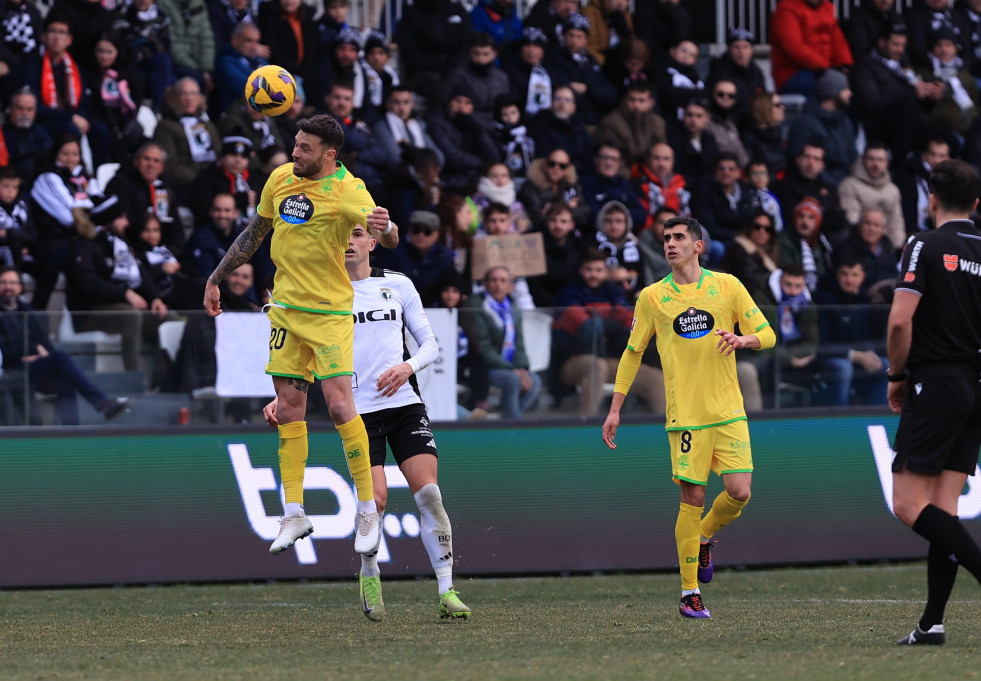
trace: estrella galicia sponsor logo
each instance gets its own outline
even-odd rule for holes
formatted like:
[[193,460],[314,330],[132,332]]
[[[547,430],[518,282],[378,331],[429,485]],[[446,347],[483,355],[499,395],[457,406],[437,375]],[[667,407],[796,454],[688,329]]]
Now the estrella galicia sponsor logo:
[[674,330],[679,336],[689,339],[696,339],[705,336],[710,332],[714,325],[714,316],[710,313],[690,306],[686,311],[680,314],[674,321],[673,326]]
[[305,194],[301,193],[300,194],[288,196],[282,201],[279,207],[279,213],[283,220],[291,224],[300,224],[305,223],[311,219],[314,213],[314,207],[311,201],[307,198]]

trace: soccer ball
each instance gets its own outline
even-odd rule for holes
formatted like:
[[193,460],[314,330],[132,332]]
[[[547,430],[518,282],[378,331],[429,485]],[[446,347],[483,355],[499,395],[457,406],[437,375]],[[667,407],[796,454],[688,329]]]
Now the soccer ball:
[[245,97],[248,104],[253,110],[267,116],[277,116],[286,112],[293,105],[296,93],[296,82],[294,78],[287,70],[275,65],[267,65],[258,68],[249,75],[245,87]]

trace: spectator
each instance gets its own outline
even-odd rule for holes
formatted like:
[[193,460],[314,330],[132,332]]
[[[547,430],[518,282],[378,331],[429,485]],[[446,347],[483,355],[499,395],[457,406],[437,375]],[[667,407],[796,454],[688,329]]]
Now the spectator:
[[923,81],[929,83],[939,83],[944,86],[943,93],[930,110],[928,116],[932,122],[967,138],[966,149],[972,150],[977,148],[979,142],[977,126],[979,107],[979,96],[978,87],[971,73],[965,66],[965,62],[958,54],[958,47],[953,31],[944,27],[929,35],[930,50],[928,56],[930,66],[918,68],[918,74]]
[[528,278],[529,291],[537,308],[552,308],[556,306],[556,297],[562,288],[574,280],[582,260],[583,242],[581,235],[575,224],[573,211],[568,204],[557,202],[551,204],[547,211],[543,236],[546,266],[545,274]]
[[171,20],[167,13],[161,9],[155,0],[134,0],[126,8],[120,19],[115,22],[113,27],[120,35],[133,66],[142,77],[142,81],[150,84],[149,93],[152,99],[154,109],[159,109],[162,104],[166,88],[173,84],[175,79],[172,59],[170,50],[171,44],[170,32]]
[[611,270],[621,267],[626,269],[629,277],[634,283],[633,290],[629,291],[628,298],[633,299],[635,294],[648,282],[643,279],[645,266],[643,252],[639,245],[637,237],[633,233],[633,222],[627,207],[618,201],[614,200],[604,204],[596,215],[596,248],[605,255],[607,268]]
[[35,275],[36,283],[32,306],[39,311],[45,311],[59,274],[65,266],[69,243],[75,235],[80,233],[90,238],[95,229],[87,213],[103,195],[97,182],[86,173],[81,163],[81,152],[78,138],[62,134],[53,146],[50,157],[42,166],[42,170],[31,189],[31,209],[38,231]]
[[631,171],[631,177],[635,191],[648,216],[643,226],[649,226],[652,222],[653,216],[663,207],[668,207],[677,215],[687,216],[691,214],[690,207],[691,195],[684,176],[674,172],[674,152],[670,145],[660,142],[651,145],[644,163],[635,163]]
[[605,144],[598,147],[595,154],[593,172],[584,174],[581,179],[583,195],[593,214],[598,215],[601,207],[609,201],[618,201],[626,207],[630,214],[633,224],[646,225],[647,214],[630,184],[621,174],[622,156],[618,148]]
[[655,82],[653,74],[650,70],[651,64],[651,58],[646,44],[641,39],[633,38],[624,45],[622,72],[618,78],[610,77],[614,84],[618,86],[618,91],[621,97],[625,95],[628,87],[634,83],[646,83],[651,85],[653,97],[653,86]]
[[555,88],[552,98],[551,108],[539,112],[532,121],[531,134],[535,144],[536,152],[541,156],[546,156],[556,149],[563,149],[568,152],[576,169],[581,173],[590,166],[593,155],[593,144],[582,119],[577,112],[574,93],[569,86],[560,86]]
[[668,263],[664,251],[664,244],[663,235],[665,222],[672,217],[678,217],[678,212],[666,205],[663,205],[653,213],[649,227],[641,231],[638,237],[638,245],[643,254],[644,264],[643,280],[647,282],[658,282],[672,272],[671,267]]
[[869,208],[862,211],[860,219],[852,237],[845,249],[846,257],[854,256],[861,263],[864,274],[863,286],[869,293],[870,297],[875,295],[877,302],[882,302],[889,297],[896,283],[898,259],[896,255],[898,250],[886,236],[886,220],[883,211],[877,208]]
[[781,205],[776,196],[771,189],[769,184],[770,174],[766,164],[760,160],[752,160],[746,170],[746,175],[748,182],[746,188],[751,194],[750,204],[764,211],[770,216],[776,232],[781,232],[784,227]]
[[771,38],[771,57],[775,87],[779,93],[796,93],[811,97],[814,93],[816,77],[822,70],[847,68],[853,64],[853,58],[844,35],[836,20],[834,6],[830,0],[782,0],[776,7],[770,18],[769,31]]
[[551,106],[555,84],[549,71],[543,63],[546,45],[548,41],[541,29],[527,26],[522,34],[518,49],[517,58],[506,63],[504,67],[509,80],[511,91],[520,101],[525,114],[532,117]]
[[453,69],[464,63],[473,30],[470,18],[463,6],[449,0],[419,0],[404,8],[393,41],[399,45],[400,71],[408,87],[425,98],[429,109],[434,110],[444,101],[444,83]]
[[814,142],[824,150],[824,165],[826,174],[838,183],[846,177],[857,156],[855,126],[848,112],[853,95],[846,76],[838,70],[829,70],[817,79],[814,99],[808,101],[803,114],[796,117],[790,128],[787,141],[787,158],[798,158],[807,143]]
[[779,176],[785,171],[787,154],[784,138],[785,106],[778,94],[762,91],[752,96],[750,103],[748,119],[742,133],[744,147],[750,159],[762,161],[770,173]]
[[885,356],[885,344],[881,330],[887,322],[881,308],[874,308],[863,286],[865,275],[862,263],[857,257],[846,254],[837,264],[833,278],[828,278],[815,295],[815,302],[820,305],[818,318],[820,337],[819,354],[824,367],[823,376],[831,375],[837,390],[829,395],[831,406],[845,406],[849,404],[874,405],[886,405],[888,361]]
[[510,93],[497,96],[494,106],[494,118],[491,131],[492,137],[499,149],[500,157],[513,176],[523,182],[529,168],[535,156],[534,140],[530,137],[526,126],[522,124],[521,102]]
[[322,105],[330,107],[329,100],[334,84],[345,84],[351,87],[354,99],[353,108],[359,111],[364,105],[368,83],[358,57],[362,44],[361,32],[353,28],[344,28],[334,39],[317,59],[317,80],[308,80],[308,85],[315,94],[313,99],[320,109]]
[[931,34],[941,30],[950,35],[956,44],[958,52],[965,55],[970,59],[971,50],[970,39],[970,28],[962,14],[956,11],[948,0],[924,0],[913,4],[908,13],[904,12],[904,19],[909,30],[907,52],[910,60],[915,68],[930,68]]
[[171,25],[170,29],[171,45],[170,51],[176,77],[190,76],[197,79],[206,92],[212,92],[216,85],[214,76],[216,51],[216,45],[212,29],[206,0],[159,0],[160,9],[170,17]]
[[414,211],[408,219],[409,226],[405,241],[401,241],[397,248],[385,251],[383,260],[381,252],[375,256],[381,266],[403,273],[413,282],[425,307],[432,307],[439,298],[438,278],[442,272],[454,269],[453,253],[440,242],[440,221],[437,214],[429,211]]
[[26,200],[20,197],[22,180],[16,169],[10,166],[0,167],[0,265],[21,268],[25,263],[32,268],[35,264],[33,253],[36,248],[38,236]]
[[[270,0],[259,4],[257,23],[262,37],[269,49],[268,59],[270,63],[278,65],[284,68],[298,79],[302,79],[309,89],[317,83],[318,31],[317,24],[313,20],[313,9],[299,0]],[[314,101],[320,102],[320,97],[314,97]]]
[[639,0],[634,6],[634,24],[638,37],[645,42],[654,61],[660,63],[667,56],[669,49],[680,41],[690,39],[692,35],[690,12],[680,0]]
[[318,40],[319,46],[323,48],[331,48],[340,33],[350,28],[347,19],[350,8],[350,0],[325,0],[324,5],[324,11],[318,22],[318,29],[319,33]]
[[131,60],[119,42],[111,36],[103,36],[96,44],[96,57],[97,71],[85,75],[87,81],[95,88],[90,116],[109,130],[111,137],[109,155],[113,161],[128,159],[136,148],[146,140],[142,127],[137,119],[138,103],[144,99],[143,81],[131,66]]
[[549,53],[556,51],[561,47],[565,23],[572,14],[576,13],[581,4],[576,0],[544,0],[540,2],[536,2],[525,18],[525,26],[537,28],[547,37],[548,43],[546,48]]
[[777,242],[773,217],[758,207],[749,215],[739,233],[734,237],[721,262],[722,269],[738,278],[755,300],[766,300],[770,277],[777,268]]
[[217,162],[205,170],[195,179],[191,193],[190,207],[198,224],[208,219],[215,195],[227,193],[233,195],[237,209],[237,217],[251,218],[258,202],[257,192],[249,183],[249,172],[248,167],[253,154],[251,143],[243,137],[227,137],[222,140],[221,154]]
[[98,330],[122,334],[122,357],[126,371],[138,370],[144,322],[143,311],[150,310],[161,320],[167,313],[167,308],[154,287],[148,272],[143,269],[124,238],[128,223],[123,204],[117,196],[109,196],[92,213],[92,221],[100,227],[92,239],[76,236],[68,246],[66,277],[67,306],[72,313],[72,321],[76,331]]
[[734,114],[738,121],[750,113],[752,98],[767,91],[765,77],[762,70],[753,58],[755,37],[752,32],[740,27],[733,27],[728,31],[726,41],[727,48],[724,53],[710,60],[707,80],[710,87],[722,80],[731,81],[736,87],[737,94],[734,109]]
[[522,233],[530,230],[531,224],[524,206],[517,197],[515,183],[507,166],[503,163],[494,163],[489,166],[486,174],[481,177],[477,186],[477,191],[472,197],[473,202],[481,211],[485,211],[490,204],[497,203],[504,206],[507,211],[508,219],[508,232],[515,233]]
[[866,55],[876,48],[877,38],[881,29],[884,24],[902,21],[896,10],[896,0],[860,0],[859,6],[850,7],[850,16],[843,26],[843,31],[846,37],[853,58],[857,60]]
[[823,232],[835,241],[840,241],[847,237],[847,224],[840,206],[836,185],[824,172],[824,149],[816,142],[812,141],[804,144],[794,163],[789,169],[784,179],[774,184],[773,190],[783,211],[783,221],[785,225],[792,224],[796,207],[806,197],[812,197],[819,202],[822,213]]
[[827,238],[820,232],[823,211],[818,201],[812,197],[806,197],[796,205],[791,224],[793,229],[787,229],[779,234],[779,265],[785,269],[790,265],[799,265],[803,271],[808,290],[813,293],[817,288],[818,282],[822,276],[831,271],[831,245]]
[[[364,181],[370,192],[379,196],[383,187],[382,174],[378,169],[384,161],[384,149],[377,144],[369,126],[362,120],[356,119],[354,108],[354,90],[349,83],[337,81],[331,87],[327,102],[327,112],[340,123],[344,136],[344,143],[336,158]],[[361,164],[363,158],[365,163]]]
[[[585,254],[576,279],[561,290],[556,301],[561,310],[553,328],[553,345],[550,371],[562,386],[578,388],[580,399],[579,415],[583,417],[595,416],[598,412],[604,384],[614,379],[621,354],[626,346],[633,318],[632,306],[622,289],[609,280],[609,272],[604,254],[590,248]],[[634,383],[642,389],[640,393],[654,413],[663,413],[665,406],[663,375],[660,370],[642,363]],[[556,391],[553,385],[553,394],[562,395]]]
[[393,167],[405,160],[403,156],[406,149],[428,149],[434,152],[442,164],[442,153],[429,134],[424,122],[415,116],[414,101],[410,90],[402,85],[394,86],[387,99],[385,115],[371,128],[376,142],[383,154],[383,166],[374,169],[379,172]]
[[957,0],[955,6],[968,31],[966,42],[964,47],[967,65],[975,79],[981,79],[981,0]]
[[[789,264],[774,272],[770,279],[771,300],[775,306],[777,343],[775,347],[775,374],[773,383],[778,393],[782,384],[796,385],[810,392],[815,392],[819,389],[820,367],[817,356],[820,339],[816,309],[813,305],[811,295],[806,284],[803,270],[799,265]],[[825,384],[825,388],[836,390],[838,386]]]
[[577,13],[570,16],[563,29],[562,48],[552,53],[546,60],[547,66],[557,84],[569,85],[575,94],[577,110],[587,125],[595,125],[601,117],[616,105],[617,97],[616,90],[603,73],[601,67],[587,51],[587,42],[590,29],[589,22],[583,15]]
[[268,64],[267,60],[260,56],[261,36],[259,29],[252,23],[240,23],[233,28],[229,44],[222,44],[219,48],[214,67],[220,107],[222,112],[227,111],[232,104],[243,100],[243,95],[249,75],[258,67]]
[[900,189],[892,182],[889,170],[889,151],[883,143],[873,141],[868,143],[860,160],[856,162],[849,177],[842,181],[838,188],[840,204],[849,225],[857,225],[863,212],[869,209],[878,209],[884,216],[888,237],[897,249],[901,248],[906,239],[906,229],[903,217]]
[[68,354],[54,348],[37,315],[29,305],[20,299],[24,289],[19,272],[14,267],[3,267],[0,271],[0,349],[2,353],[3,371],[25,369],[28,383],[33,391],[56,395],[61,425],[76,425],[80,424],[77,397],[79,394],[109,421],[128,410],[128,398],[109,398],[82,372]]
[[187,190],[197,176],[216,161],[221,137],[217,127],[210,119],[205,111],[205,103],[199,85],[193,78],[187,77],[179,80],[168,90],[161,113],[161,119],[156,127],[153,140],[163,149],[169,162],[168,180],[177,190]]
[[699,56],[698,46],[689,40],[680,40],[669,49],[667,59],[657,72],[656,81],[658,100],[670,124],[674,125],[683,118],[683,113],[690,101],[700,99],[705,96],[705,86],[696,66]]
[[712,235],[712,249],[707,251],[712,266],[718,265],[733,239],[741,229],[751,207],[752,194],[747,191],[740,179],[741,170],[733,153],[720,153],[717,158],[713,180],[705,184],[696,192],[692,209],[693,213]]
[[443,154],[445,161],[443,176],[447,187],[462,194],[470,194],[478,179],[480,169],[497,160],[497,153],[488,131],[473,115],[475,95],[466,83],[458,83],[451,92],[445,108],[434,111],[429,120],[429,130]]
[[391,198],[391,212],[393,220],[396,224],[408,224],[409,217],[415,210],[434,211],[441,200],[443,194],[440,159],[436,152],[427,148],[406,148],[403,153],[403,161],[391,175],[387,184]]
[[[934,228],[929,214],[928,205],[929,190],[928,185],[928,178],[936,164],[953,158],[951,151],[952,143],[939,135],[927,140],[922,149],[910,154],[904,161],[901,169],[897,176],[896,183],[900,190],[903,206],[903,215],[907,236]],[[905,243],[905,237],[903,243],[895,246],[900,249]]]
[[473,205],[469,200],[453,193],[442,196],[436,211],[439,218],[440,226],[439,243],[446,247],[453,255],[454,269],[461,277],[458,287],[465,296],[471,293],[472,273],[472,250],[474,233],[477,229],[477,222]]
[[510,85],[504,72],[495,65],[497,54],[493,39],[488,33],[474,33],[470,40],[469,59],[466,63],[454,69],[447,78],[445,86],[448,91],[453,91],[457,84],[465,84],[473,94],[474,118],[483,126],[489,128],[493,123],[494,102],[497,97],[509,92]]
[[633,36],[633,23],[628,0],[590,0],[588,5],[582,10],[583,16],[588,20],[591,27],[587,48],[590,54],[607,74],[616,77],[622,70],[622,50]]
[[474,333],[472,319],[475,314],[481,314],[467,305],[466,281],[456,270],[447,270],[441,274],[438,284],[440,293],[439,307],[447,309],[456,309],[458,313],[457,340],[457,384],[466,387],[466,393],[458,403],[458,416],[475,419],[487,418],[488,406],[489,378],[486,364],[474,340]]
[[19,72],[24,60],[38,57],[40,43],[39,38],[43,29],[43,21],[37,8],[33,3],[22,0],[5,0],[0,6],[0,102],[9,102],[11,96],[19,84]]
[[855,92],[855,106],[865,130],[873,130],[898,159],[904,158],[911,148],[915,131],[925,127],[925,109],[933,106],[943,94],[944,83],[925,83],[907,66],[905,57],[907,41],[906,28],[903,24],[884,25],[875,50],[858,61],[850,74],[851,89]]
[[[475,237],[475,241],[485,237],[502,236],[512,233],[510,229],[510,213],[505,205],[497,203],[491,203],[484,212],[479,230]],[[536,309],[531,295],[529,281],[524,277],[512,277],[511,284],[510,298],[515,307],[522,310],[531,310]],[[477,281],[473,290],[481,290],[481,282]]]
[[[231,43],[232,35],[236,26],[240,24],[256,24],[257,18],[250,0],[213,0],[206,3],[209,15],[209,21],[214,37],[214,44],[220,47]],[[258,49],[259,55],[264,59],[268,60],[270,55],[269,45],[261,44]]]
[[518,196],[527,211],[532,224],[537,228],[541,228],[552,205],[565,204],[572,213],[576,229],[581,231],[586,227],[591,215],[588,203],[583,199],[582,190],[579,185],[576,170],[568,153],[560,148],[556,148],[544,158],[537,159],[533,162],[526,181],[520,189]]
[[720,153],[734,154],[740,168],[744,167],[749,162],[749,157],[742,143],[737,122],[735,105],[737,94],[736,85],[730,81],[720,80],[712,88],[712,99],[710,103],[710,119],[705,129],[715,138]]
[[514,0],[480,0],[475,8],[471,10],[470,15],[474,31],[487,33],[492,37],[495,48],[500,51],[503,45],[506,49],[510,43],[517,43],[522,37],[524,26],[521,18],[516,10]]
[[[252,109],[243,98],[239,98],[221,116],[218,123],[219,129],[223,139],[230,137],[240,137],[249,140],[255,153],[250,159],[249,167],[251,172],[258,170],[260,163],[259,154],[274,149],[283,149],[287,143],[281,132],[281,128],[272,119]],[[288,142],[292,146],[292,139]]]
[[384,116],[386,103],[393,90],[402,84],[397,72],[389,62],[390,54],[386,36],[378,31],[371,31],[365,39],[363,58],[358,61],[365,86],[365,91],[359,109],[359,114],[368,124],[375,125]]
[[125,205],[127,215],[139,216],[148,213],[154,214],[160,222],[163,233],[162,241],[179,256],[185,241],[183,228],[179,220],[178,207],[174,192],[162,178],[167,164],[166,154],[158,144],[147,142],[138,149],[129,168],[119,171],[108,184],[105,191],[109,195],[118,196]]
[[39,159],[47,155],[51,149],[53,139],[46,129],[37,122],[37,98],[27,87],[16,92],[11,98],[6,119],[3,125],[2,134],[7,146],[10,165],[16,168],[24,182],[23,191],[29,192]]
[[687,184],[692,186],[710,178],[719,152],[719,147],[713,135],[706,129],[710,120],[708,103],[704,100],[693,99],[684,106],[683,124],[680,130],[669,130],[669,144],[675,152],[675,170],[683,175]]
[[189,273],[197,277],[207,277],[213,272],[242,230],[239,219],[239,212],[234,195],[225,192],[219,192],[212,197],[206,220],[200,220],[188,239],[183,259]]
[[114,13],[109,10],[98,0],[61,0],[55,12],[49,11],[46,16],[46,26],[56,14],[61,15],[70,27],[72,36],[72,54],[81,70],[90,72],[95,68],[94,49],[100,37],[110,32],[114,19]]
[[605,116],[600,122],[595,134],[595,143],[600,144],[608,144],[624,151],[628,165],[632,166],[645,161],[652,144],[667,141],[666,124],[663,118],[654,111],[655,103],[650,83],[642,80],[630,84],[618,108]]
[[484,291],[473,295],[468,304],[480,312],[473,316],[474,328],[474,340],[488,368],[490,385],[501,390],[500,403],[503,419],[519,419],[536,404],[541,390],[541,379],[529,369],[529,362],[524,346],[521,309],[512,304],[511,294],[514,284],[509,270],[504,266],[491,267],[484,276]]

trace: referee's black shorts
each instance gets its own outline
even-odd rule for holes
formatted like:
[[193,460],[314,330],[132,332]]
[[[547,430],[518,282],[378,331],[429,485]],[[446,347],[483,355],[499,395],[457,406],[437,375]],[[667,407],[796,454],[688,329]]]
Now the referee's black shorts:
[[906,382],[907,393],[895,438],[892,472],[900,472],[904,466],[909,471],[926,475],[939,475],[944,469],[973,475],[977,467],[981,445],[981,376],[977,367],[963,364],[934,364],[912,370]]
[[370,462],[372,467],[385,465],[387,451],[386,443],[390,446],[397,464],[401,466],[404,461],[414,456],[427,453],[438,457],[437,449],[424,404],[413,404],[400,407],[380,410],[361,415],[369,438]]

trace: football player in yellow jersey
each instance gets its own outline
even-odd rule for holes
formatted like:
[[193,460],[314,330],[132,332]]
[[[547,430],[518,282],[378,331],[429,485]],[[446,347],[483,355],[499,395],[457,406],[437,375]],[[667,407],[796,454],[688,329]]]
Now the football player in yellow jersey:
[[255,217],[236,239],[205,285],[204,307],[212,317],[221,313],[219,285],[224,277],[248,260],[272,229],[271,256],[277,267],[268,315],[272,327],[266,373],[272,375],[277,398],[276,417],[279,423],[279,460],[286,504],[280,532],[269,551],[278,554],[314,530],[303,509],[303,481],[308,449],[305,415],[308,391],[315,378],[319,378],[330,414],[343,441],[346,458],[358,495],[355,550],[363,554],[374,551],[381,536],[371,477],[367,431],[355,408],[352,390],[354,321],[352,315],[353,289],[345,268],[345,254],[353,228],[362,224],[384,247],[393,248],[398,244],[398,232],[385,208],[375,206],[362,181],[335,160],[345,138],[340,124],[330,116],[319,115],[299,121],[291,162],[274,170],[265,184]]
[[[710,582],[714,569],[709,542],[718,530],[737,518],[750,498],[753,467],[746,416],[738,382],[734,350],[747,348],[757,350],[773,347],[776,336],[743,285],[734,276],[703,270],[698,261],[705,248],[700,222],[692,218],[676,217],[664,222],[664,250],[672,271],[666,278],[645,288],[637,299],[631,334],[619,365],[611,407],[602,429],[603,441],[614,450],[620,410],[651,337],[655,337],[663,368],[666,394],[666,424],[671,452],[673,479],[680,486],[681,503],[675,531],[682,582],[681,614],[687,617],[710,618],[701,598],[698,581]],[[725,488],[703,519],[705,488],[711,470],[722,477]],[[738,322],[741,335],[734,333]]]

